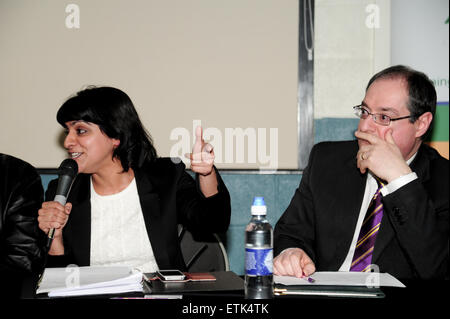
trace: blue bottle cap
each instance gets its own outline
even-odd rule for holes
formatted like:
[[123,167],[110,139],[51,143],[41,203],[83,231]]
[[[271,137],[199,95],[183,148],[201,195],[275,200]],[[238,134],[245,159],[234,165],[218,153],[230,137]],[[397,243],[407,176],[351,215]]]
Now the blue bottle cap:
[[264,197],[254,197],[253,206],[265,206]]

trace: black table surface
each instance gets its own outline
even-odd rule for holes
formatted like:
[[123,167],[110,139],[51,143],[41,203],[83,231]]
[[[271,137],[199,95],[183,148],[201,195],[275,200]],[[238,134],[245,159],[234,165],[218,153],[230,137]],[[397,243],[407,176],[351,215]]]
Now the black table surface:
[[[243,291],[198,292],[182,294],[182,299],[170,299],[164,300],[144,299],[145,295],[140,293],[117,295],[113,296],[109,295],[69,298],[33,298],[34,296],[27,294],[20,299],[16,296],[6,297],[2,296],[2,309],[10,308],[19,314],[28,314],[33,315],[47,311],[53,307],[64,309],[71,314],[85,315],[91,305],[108,313],[112,312],[114,315],[125,314],[139,310],[146,311],[151,310],[165,313],[167,318],[278,318],[280,314],[306,313],[310,315],[331,314],[347,314],[355,309],[362,311],[367,311],[366,317],[372,317],[384,314],[415,315],[422,311],[427,311],[430,315],[434,314],[438,315],[440,311],[448,309],[450,301],[450,281],[446,280],[401,280],[407,288],[385,287],[380,287],[386,297],[382,298],[326,297],[310,296],[276,296],[272,299],[258,300],[245,299]],[[203,312],[214,307],[214,315]],[[1,288],[5,296],[5,286]]]

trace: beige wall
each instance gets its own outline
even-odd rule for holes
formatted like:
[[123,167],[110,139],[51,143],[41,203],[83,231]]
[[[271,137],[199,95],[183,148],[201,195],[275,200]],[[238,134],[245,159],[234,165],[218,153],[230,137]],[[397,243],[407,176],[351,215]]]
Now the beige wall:
[[359,104],[364,97],[365,88],[372,75],[390,65],[390,0],[316,0],[316,23],[315,78],[315,118],[333,117],[346,118],[353,116],[352,106]]
[[[215,134],[216,153],[223,156],[217,166],[225,168],[260,168],[276,164],[276,168],[297,168],[297,74],[298,0],[80,0],[72,1],[80,7],[80,29],[67,29],[65,8],[71,2],[44,0],[1,0],[0,6],[0,151],[23,158],[39,168],[57,167],[66,154],[61,146],[61,128],[55,121],[56,111],[66,98],[87,85],[109,85],[123,89],[132,98],[145,125],[152,135],[160,155],[167,156],[180,144],[192,144],[193,120],[201,120],[208,133]],[[387,30],[388,1],[338,0],[316,0],[316,93],[316,117],[337,116],[348,117],[348,108],[362,99],[362,88],[372,72],[387,63],[384,57],[389,47],[377,36]],[[227,144],[237,154],[236,143],[225,135],[236,128],[248,129],[247,133],[256,135],[257,141],[262,142],[264,128],[267,142],[265,155],[262,146],[255,145],[252,156],[247,155],[248,147],[244,146],[245,162],[254,155],[257,163],[239,163],[235,154],[231,163],[226,163]],[[382,32],[364,27],[365,9],[369,3],[379,3],[382,13]],[[169,136],[188,131],[189,142],[184,139],[171,140]],[[270,144],[270,128],[277,128],[277,143]],[[277,154],[270,154],[270,145]]]

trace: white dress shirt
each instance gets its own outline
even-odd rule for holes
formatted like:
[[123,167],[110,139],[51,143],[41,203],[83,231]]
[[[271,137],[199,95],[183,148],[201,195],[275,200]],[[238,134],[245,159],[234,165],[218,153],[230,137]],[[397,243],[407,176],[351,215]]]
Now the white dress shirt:
[[118,266],[130,266],[144,272],[155,272],[158,268],[153,252],[144,221],[135,179],[122,191],[116,194],[103,196],[96,193],[93,186],[91,177],[91,244],[90,261],[91,265]]

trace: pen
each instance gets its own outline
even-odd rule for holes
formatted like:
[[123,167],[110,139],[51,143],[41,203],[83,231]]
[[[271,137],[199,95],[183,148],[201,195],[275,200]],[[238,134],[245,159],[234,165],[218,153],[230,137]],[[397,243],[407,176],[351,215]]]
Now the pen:
[[315,282],[315,278],[314,280],[313,278],[308,276],[309,277],[304,277],[302,278],[306,280],[310,283],[314,283]]
[[307,276],[306,275],[303,271],[303,276],[305,277],[301,277],[310,283],[314,283],[315,281],[315,279],[311,278],[313,277]]

